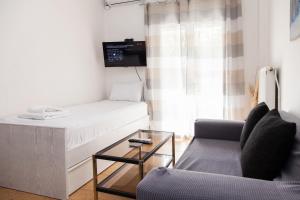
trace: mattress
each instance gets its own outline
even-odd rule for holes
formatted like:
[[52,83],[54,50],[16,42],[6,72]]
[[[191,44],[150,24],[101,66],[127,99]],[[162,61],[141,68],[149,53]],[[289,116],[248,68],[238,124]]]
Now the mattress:
[[105,100],[99,102],[69,107],[66,108],[71,112],[71,115],[66,117],[48,120],[38,120],[22,119],[15,116],[10,116],[0,119],[0,123],[12,125],[22,125],[38,127],[61,128],[65,129],[65,133],[67,152],[79,146],[87,143],[114,130],[131,123],[148,115],[147,112],[147,104],[143,102],[112,101]]

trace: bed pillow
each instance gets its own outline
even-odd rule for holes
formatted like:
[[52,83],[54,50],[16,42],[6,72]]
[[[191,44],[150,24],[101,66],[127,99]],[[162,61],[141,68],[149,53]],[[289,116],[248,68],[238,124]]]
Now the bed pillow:
[[269,111],[269,109],[267,105],[263,102],[254,107],[249,114],[245,123],[243,127],[240,139],[240,145],[242,150],[244,147],[251,133],[258,121],[264,117]]
[[284,121],[276,109],[274,109],[264,116],[257,124],[253,130],[247,142],[242,151],[241,158],[241,162],[242,172],[244,177],[260,179],[267,180],[272,180],[277,177],[280,173],[284,165],[288,158],[294,142],[294,138],[296,133],[296,124]]
[[109,99],[115,101],[128,101],[137,102],[141,101],[143,89],[143,82],[126,82],[122,83],[117,83],[113,84]]

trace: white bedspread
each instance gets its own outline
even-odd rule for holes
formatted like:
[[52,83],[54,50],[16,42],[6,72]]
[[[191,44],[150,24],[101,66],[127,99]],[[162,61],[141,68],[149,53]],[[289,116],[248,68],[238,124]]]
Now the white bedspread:
[[15,116],[10,116],[0,119],[0,123],[14,125],[24,125],[41,127],[58,128],[65,128],[67,146],[67,150],[70,150],[88,142],[101,135],[123,126],[141,118],[147,115],[147,104],[143,102],[112,101],[106,100],[98,102],[70,107],[67,108],[72,114],[66,117],[48,120],[38,120],[22,119]]

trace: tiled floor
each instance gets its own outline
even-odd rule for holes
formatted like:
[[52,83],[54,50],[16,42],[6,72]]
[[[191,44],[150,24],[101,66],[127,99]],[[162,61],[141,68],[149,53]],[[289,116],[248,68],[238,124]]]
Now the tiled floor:
[[[18,191],[9,189],[3,188],[0,187],[0,200],[54,200],[51,198],[45,197]],[[93,185],[91,181],[85,185],[75,192],[70,196],[70,200],[93,200]],[[176,158],[179,158],[189,143],[190,139],[176,139]],[[129,199],[116,196],[110,195],[102,193],[99,193],[99,200],[124,200]],[[102,179],[109,175],[117,166],[117,164],[112,166],[103,172],[97,177],[100,179]],[[161,149],[161,151],[163,151],[169,147],[165,145],[165,148]]]

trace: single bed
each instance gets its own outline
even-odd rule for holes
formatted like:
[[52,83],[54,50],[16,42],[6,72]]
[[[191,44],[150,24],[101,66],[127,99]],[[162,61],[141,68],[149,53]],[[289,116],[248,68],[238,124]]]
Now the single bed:
[[[10,116],[0,119],[0,186],[6,187],[60,199],[67,199],[69,194],[73,192],[92,178],[92,170],[91,155],[96,152],[106,147],[137,130],[149,127],[149,119],[147,111],[147,104],[143,102],[115,101],[104,100],[104,101],[70,107],[66,108],[71,112],[71,116],[49,120],[31,120],[18,118],[17,116]],[[100,171],[108,167],[111,163],[102,161],[98,166]]]

